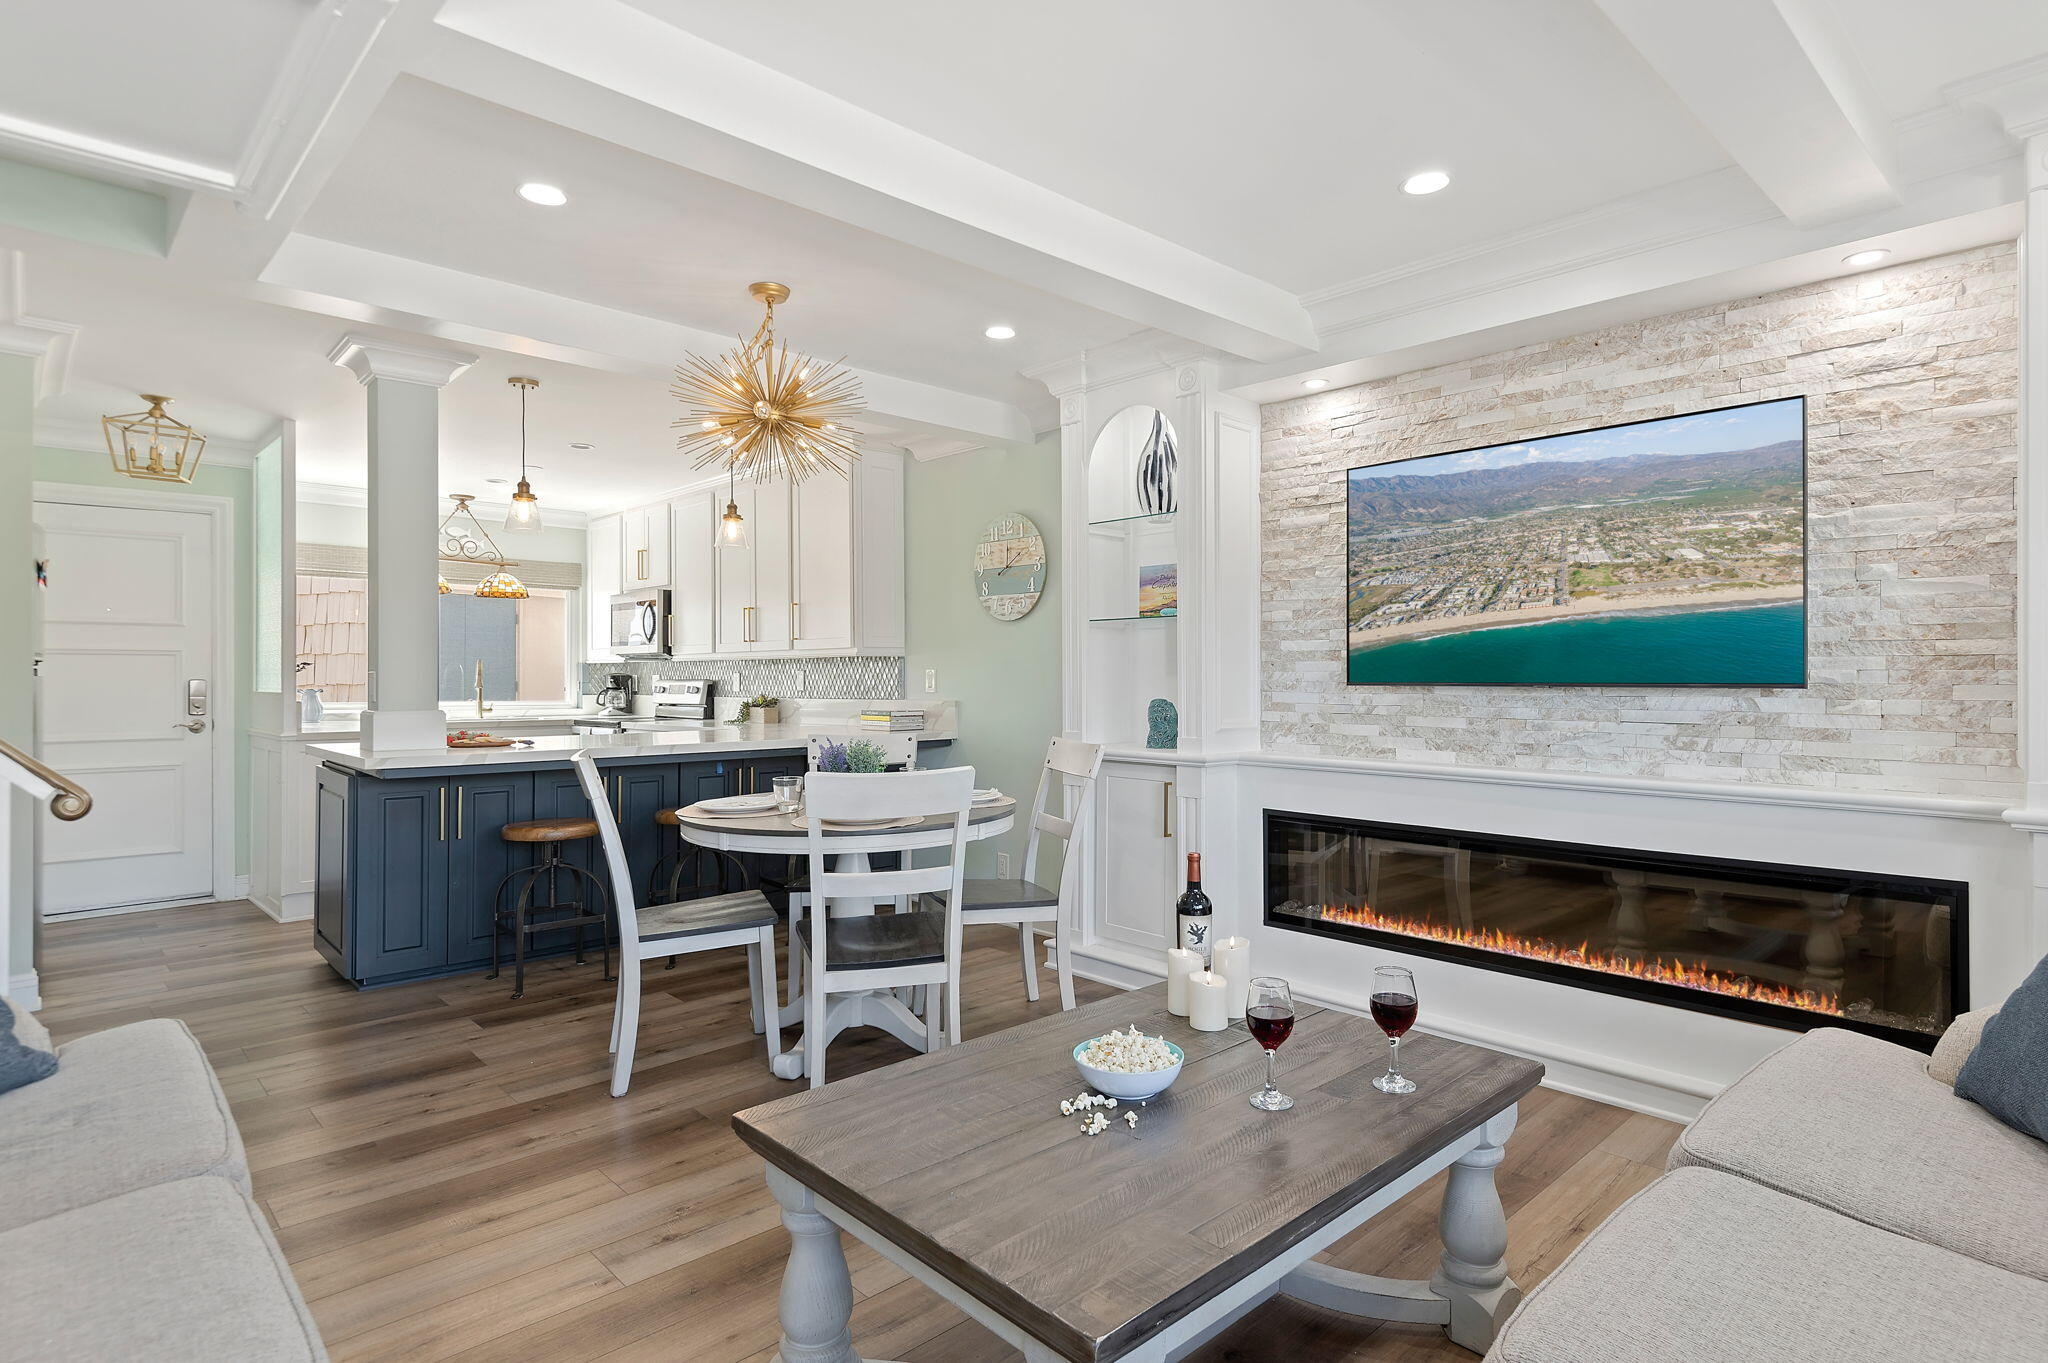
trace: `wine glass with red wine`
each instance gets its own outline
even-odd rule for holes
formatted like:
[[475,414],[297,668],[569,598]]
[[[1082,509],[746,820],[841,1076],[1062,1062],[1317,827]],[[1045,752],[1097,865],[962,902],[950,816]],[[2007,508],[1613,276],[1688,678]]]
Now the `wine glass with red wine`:
[[1276,1051],[1288,1038],[1294,1027],[1296,1010],[1287,982],[1277,977],[1254,977],[1249,984],[1246,1015],[1247,1027],[1255,1041],[1265,1050],[1267,1061],[1265,1086],[1248,1100],[1252,1106],[1270,1112],[1287,1110],[1294,1105],[1292,1098],[1279,1091],[1274,1082],[1274,1064]]
[[1372,1081],[1382,1092],[1401,1094],[1416,1092],[1416,1084],[1402,1075],[1399,1066],[1399,1047],[1402,1036],[1415,1024],[1418,1012],[1418,997],[1412,973],[1407,968],[1396,966],[1378,966],[1375,970],[1370,1003],[1370,1016],[1390,1040],[1390,1060],[1388,1072]]

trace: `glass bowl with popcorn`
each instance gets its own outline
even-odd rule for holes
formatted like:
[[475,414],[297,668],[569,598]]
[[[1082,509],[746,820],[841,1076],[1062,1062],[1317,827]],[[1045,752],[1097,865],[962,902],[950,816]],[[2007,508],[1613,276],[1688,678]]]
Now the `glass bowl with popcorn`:
[[1134,1024],[1127,1030],[1110,1032],[1077,1044],[1071,1053],[1083,1081],[1099,1093],[1119,1100],[1143,1102],[1162,1094],[1178,1077],[1185,1059],[1181,1048],[1156,1036],[1143,1035]]

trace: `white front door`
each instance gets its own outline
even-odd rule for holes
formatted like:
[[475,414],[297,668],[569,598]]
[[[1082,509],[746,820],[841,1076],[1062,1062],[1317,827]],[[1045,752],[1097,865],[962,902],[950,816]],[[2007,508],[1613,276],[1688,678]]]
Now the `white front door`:
[[46,823],[43,835],[43,908],[46,913],[212,897],[215,810],[213,697],[224,679],[214,678],[216,522],[206,513],[38,500],[34,517],[43,532],[48,568],[38,702],[42,757],[91,792],[94,809],[81,821]]

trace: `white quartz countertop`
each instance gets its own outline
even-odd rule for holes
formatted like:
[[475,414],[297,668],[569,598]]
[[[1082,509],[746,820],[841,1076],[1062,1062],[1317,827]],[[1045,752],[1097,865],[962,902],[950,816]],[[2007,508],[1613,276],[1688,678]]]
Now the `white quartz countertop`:
[[[404,770],[568,762],[574,752],[592,750],[601,758],[678,756],[682,758],[803,748],[814,735],[868,737],[853,724],[812,723],[638,732],[540,736],[512,747],[407,749],[365,753],[358,743],[310,744],[306,751],[320,761],[358,772],[382,774]],[[920,742],[952,741],[957,735],[949,728],[928,728],[915,734]]]

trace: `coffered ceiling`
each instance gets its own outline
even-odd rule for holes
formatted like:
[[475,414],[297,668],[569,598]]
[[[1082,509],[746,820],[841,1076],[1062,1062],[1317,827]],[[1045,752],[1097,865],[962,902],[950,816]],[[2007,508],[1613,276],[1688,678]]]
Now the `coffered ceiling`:
[[[1311,376],[1342,382],[1581,325],[1841,272],[1848,250],[1877,244],[1900,258],[2010,234],[2020,189],[2015,143],[1987,107],[1986,90],[2048,89],[2048,8],[1985,0],[1729,0],[1710,8],[1643,0],[1307,0],[1263,9],[1223,0],[1046,0],[1025,9],[906,0],[738,6],[725,0],[530,0],[78,0],[0,9],[0,159],[0,248],[19,283],[11,307],[79,325],[64,382],[38,412],[52,439],[80,429],[123,392],[168,391],[231,438],[296,420],[309,478],[360,480],[361,392],[324,357],[340,333],[366,329],[486,355],[448,394],[443,469],[450,486],[503,473],[505,375],[537,372],[536,445],[561,451],[556,504],[600,510],[678,483],[664,379],[683,349],[716,349],[756,320],[744,285],[775,277],[796,290],[781,319],[792,339],[863,374],[877,437],[927,455],[1027,438],[1053,419],[1032,367],[1109,344],[1214,352],[1248,396],[1280,397]],[[539,208],[513,192],[530,179],[560,186],[568,203]],[[1409,195],[1401,182],[1422,169],[1450,174],[1442,193]]]

